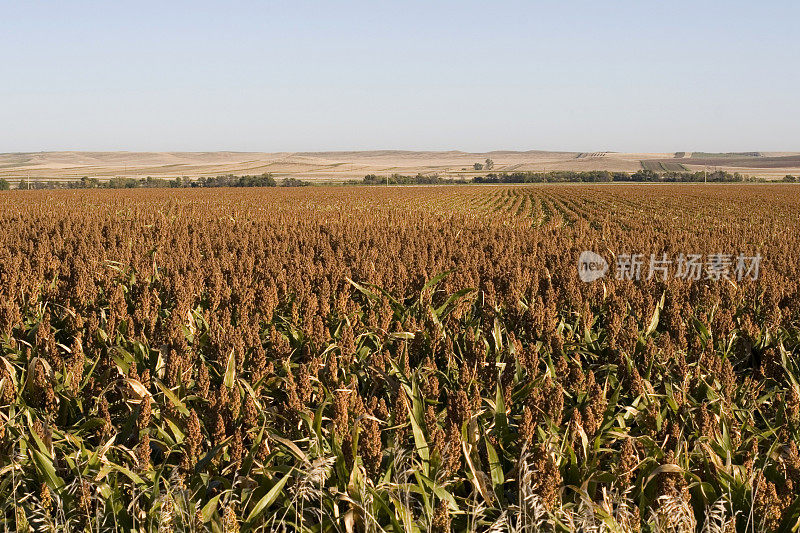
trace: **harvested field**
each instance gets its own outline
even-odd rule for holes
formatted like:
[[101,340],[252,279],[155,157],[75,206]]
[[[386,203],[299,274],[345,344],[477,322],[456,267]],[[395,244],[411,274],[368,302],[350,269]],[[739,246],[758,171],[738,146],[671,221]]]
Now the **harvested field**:
[[800,156],[796,155],[775,157],[701,157],[696,154],[691,158],[686,160],[686,164],[725,167],[753,168],[758,169],[789,168],[796,168],[800,167]]
[[644,160],[640,163],[645,170],[651,170],[657,172],[683,172],[687,170],[685,166],[679,163],[672,161]]
[[736,159],[741,158],[753,158],[762,156],[761,152],[732,152],[722,153],[718,152],[714,153],[706,152],[693,152],[691,157],[699,159],[714,158]]

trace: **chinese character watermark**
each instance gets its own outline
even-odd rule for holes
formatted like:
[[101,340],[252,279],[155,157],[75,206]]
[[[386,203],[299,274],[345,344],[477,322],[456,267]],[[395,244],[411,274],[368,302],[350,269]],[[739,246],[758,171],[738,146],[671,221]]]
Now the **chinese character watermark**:
[[[758,252],[753,256],[740,253],[736,255],[719,252],[705,255],[697,253],[681,253],[674,257],[669,257],[667,253],[649,254],[649,260],[642,253],[623,253],[616,255],[614,263],[614,275],[616,280],[650,280],[655,279],[665,281],[672,279],[691,281],[709,280],[714,281],[728,280],[732,281],[757,280],[760,273],[762,257]],[[609,265],[605,258],[595,252],[585,251],[580,254],[578,261],[578,275],[583,282],[591,282],[602,278],[608,273]]]
[[642,262],[642,254],[619,254],[616,258],[616,279],[621,280],[629,280],[640,279]]

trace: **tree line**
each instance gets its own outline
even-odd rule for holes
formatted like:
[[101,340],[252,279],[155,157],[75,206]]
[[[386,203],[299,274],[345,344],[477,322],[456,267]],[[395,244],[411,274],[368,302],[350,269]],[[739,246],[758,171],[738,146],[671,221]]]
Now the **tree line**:
[[[765,182],[765,179],[726,171],[704,172],[659,172],[643,169],[634,173],[602,171],[570,171],[491,173],[469,179],[442,178],[437,174],[404,175],[396,173],[389,175],[368,174],[361,181],[353,180],[345,183],[352,185],[438,185],[469,184],[561,183],[646,182],[731,182]],[[226,187],[288,187],[309,186],[310,182],[291,177],[284,178],[279,182],[269,173],[238,176],[230,174],[192,179],[188,177],[177,177],[173,179],[147,177],[143,178],[115,177],[105,181],[86,177],[73,181],[49,180],[20,180],[15,188],[21,190],[108,188],[113,189],[140,188],[203,188]],[[0,190],[11,190],[11,184],[5,179],[0,178]],[[800,181],[797,176],[787,175],[781,181],[791,183]]]
[[477,176],[473,178],[473,183],[542,183],[565,182],[588,182],[592,183],[601,182],[749,182],[766,181],[762,178],[757,178],[741,174],[718,170],[710,173],[700,172],[682,172],[672,171],[659,173],[651,170],[641,169],[634,173],[605,171],[603,170],[585,171],[515,172],[511,173],[490,173],[485,176]]
[[[485,184],[544,183],[557,183],[584,182],[591,183],[614,182],[761,182],[767,180],[737,173],[730,173],[725,171],[703,172],[658,172],[643,169],[633,173],[625,172],[614,172],[601,170],[587,171],[512,172],[490,173],[483,176],[475,176],[471,180],[464,178],[459,179],[443,178],[436,174],[426,174],[406,175],[398,174],[384,175],[368,174],[360,181],[351,181],[350,184],[378,185],[419,185],[442,184],[466,184],[470,183]],[[783,181],[791,182],[797,180],[792,176],[787,176]]]
[[[22,179],[17,184],[16,189],[21,190],[84,189],[100,188],[115,189],[150,188],[202,188],[225,187],[293,187],[310,185],[310,182],[290,177],[284,178],[279,182],[268,172],[260,175],[248,175],[238,176],[230,174],[192,179],[188,177],[178,177],[171,179],[147,177],[145,178],[115,177],[105,181],[94,178],[84,177],[78,180],[71,181],[55,180],[38,180]],[[11,184],[5,179],[0,179],[0,190],[11,190]]]
[[350,184],[381,185],[421,185],[444,184],[454,184],[467,183],[467,181],[462,179],[452,179],[442,178],[437,174],[417,174],[413,176],[395,173],[388,176],[384,176],[372,174],[366,175],[361,182],[351,180]]

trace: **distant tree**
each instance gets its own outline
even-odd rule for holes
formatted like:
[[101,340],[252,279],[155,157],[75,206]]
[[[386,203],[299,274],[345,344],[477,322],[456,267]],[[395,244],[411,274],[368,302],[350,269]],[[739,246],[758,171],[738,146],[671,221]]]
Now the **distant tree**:
[[287,177],[282,180],[281,185],[283,187],[301,187],[310,185],[310,183],[293,177]]
[[150,188],[165,188],[170,187],[170,181],[160,178],[154,178],[148,175],[144,180],[140,180],[138,184],[139,187]]
[[483,170],[484,166],[483,164],[479,163],[475,163],[473,166],[474,170],[478,171]]
[[647,169],[641,169],[631,175],[631,181],[643,182],[652,181],[658,181],[659,175],[654,171]]
[[96,178],[90,178],[85,176],[81,178],[80,183],[81,187],[86,188],[96,188],[100,187],[100,181]]
[[127,177],[114,177],[108,180],[108,187],[114,189],[132,188],[136,188],[141,185],[140,181],[136,179]]
[[269,172],[264,174],[253,176],[248,175],[239,177],[235,186],[244,187],[274,187],[278,185],[276,181]]
[[492,159],[487,158],[485,161],[485,165],[484,165],[486,170],[492,170],[494,167],[494,163]]
[[793,183],[797,182],[797,180],[798,178],[792,175],[785,175],[783,179],[784,182]]
[[0,190],[10,190],[10,185],[8,181],[4,179],[0,178]]

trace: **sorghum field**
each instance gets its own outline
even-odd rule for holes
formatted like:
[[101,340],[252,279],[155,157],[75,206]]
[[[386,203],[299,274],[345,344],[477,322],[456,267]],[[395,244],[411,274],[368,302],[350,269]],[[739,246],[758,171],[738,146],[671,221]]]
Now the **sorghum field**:
[[[800,365],[800,188],[789,185],[543,185],[523,187],[319,187],[284,189],[13,192],[0,194],[0,498],[4,531],[296,531],[300,532],[459,531],[795,531],[800,517]],[[691,279],[646,275],[650,254],[674,258],[683,253],[734,255],[729,277]],[[588,249],[610,260],[607,277],[585,284],[578,276],[577,257]],[[615,279],[613,258],[636,252],[645,255],[641,279]],[[763,257],[757,279],[733,273],[738,253]]]

